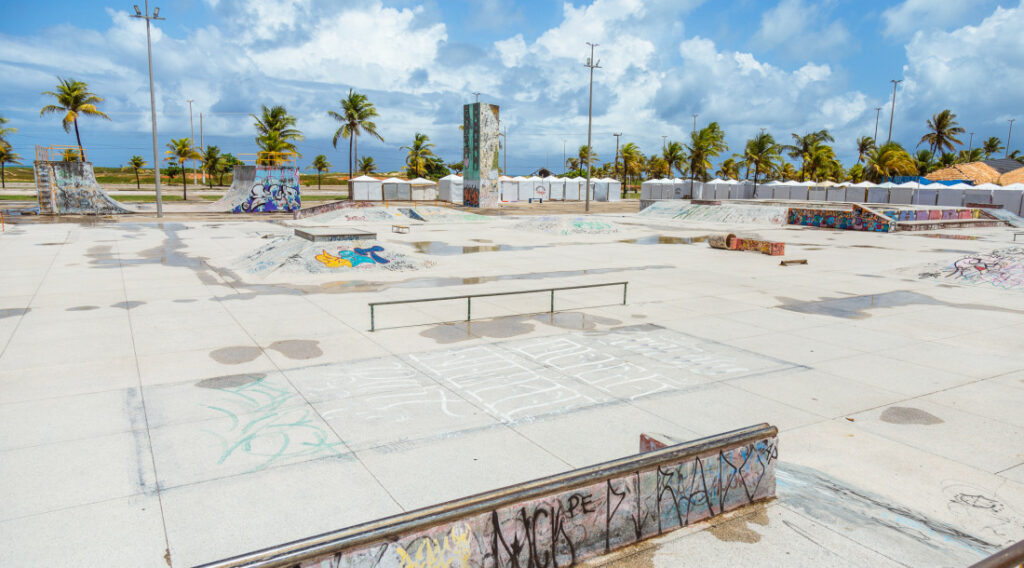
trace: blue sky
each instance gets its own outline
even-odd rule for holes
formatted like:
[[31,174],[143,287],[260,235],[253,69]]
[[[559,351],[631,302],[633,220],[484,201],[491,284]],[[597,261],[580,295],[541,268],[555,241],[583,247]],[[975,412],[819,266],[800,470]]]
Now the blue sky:
[[[461,160],[461,105],[482,91],[481,100],[499,104],[509,140],[509,169],[514,175],[561,165],[563,144],[571,155],[586,139],[587,85],[585,41],[597,42],[602,68],[595,73],[594,147],[602,161],[614,159],[615,131],[647,153],[659,152],[663,138],[684,140],[697,112],[699,127],[714,119],[726,130],[730,153],[740,151],[745,140],[765,128],[783,142],[794,134],[828,127],[836,137],[836,150],[848,167],[855,159],[855,139],[874,132],[876,107],[883,107],[879,137],[887,135],[891,79],[904,79],[897,94],[894,138],[912,150],[924,132],[926,118],[949,107],[978,142],[992,135],[1006,139],[1008,119],[1017,117],[1024,94],[1024,1],[907,0],[888,2],[829,0],[595,0],[588,2],[486,0],[464,1],[169,0],[157,3],[166,19],[156,25],[154,47],[160,144],[190,134],[187,99],[191,97],[197,138],[201,111],[206,142],[238,154],[256,151],[251,117],[264,104],[285,104],[308,137],[299,146],[306,164],[317,154],[326,153],[337,170],[347,169],[347,144],[332,149],[330,139],[336,127],[325,115],[350,88],[366,93],[377,106],[384,143],[363,139],[358,148],[388,170],[401,166],[402,151],[417,131],[427,133],[446,162]],[[31,158],[34,145],[73,144],[55,116],[37,116],[58,76],[87,81],[113,120],[80,120],[83,142],[97,165],[119,166],[135,153],[151,159],[144,23],[127,17],[132,3],[41,0],[6,5],[0,29],[0,111],[20,132],[10,137],[18,154]]]

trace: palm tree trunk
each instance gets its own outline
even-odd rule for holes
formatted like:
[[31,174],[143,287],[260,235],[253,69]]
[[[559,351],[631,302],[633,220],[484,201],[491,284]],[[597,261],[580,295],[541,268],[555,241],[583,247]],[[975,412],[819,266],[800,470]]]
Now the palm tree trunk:
[[135,173],[137,181],[137,190],[141,189],[140,188],[140,186],[139,173],[138,168],[135,168]]
[[77,123],[77,118],[73,121],[74,123],[77,143],[79,150],[79,161],[85,161],[84,152],[81,142],[80,137],[79,131]]
[[321,170],[318,169],[318,190],[321,190]]
[[350,132],[350,140],[349,163],[349,181],[347,189],[348,193],[348,199],[353,201],[354,197],[352,190],[351,184],[353,169],[353,152],[354,136],[354,132]]
[[5,164],[4,162],[0,162],[0,188],[6,189],[5,188]]
[[179,166],[182,171],[183,177],[183,201],[187,201],[187,172],[184,171],[183,164],[184,160],[182,160]]

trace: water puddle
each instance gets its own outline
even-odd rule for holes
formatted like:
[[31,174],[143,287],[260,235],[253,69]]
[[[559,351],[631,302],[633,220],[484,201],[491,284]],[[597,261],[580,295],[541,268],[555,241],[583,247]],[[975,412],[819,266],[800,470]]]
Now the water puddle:
[[141,301],[123,301],[125,302],[120,302],[110,305],[114,308],[119,308],[127,310],[140,306],[145,304],[147,302]]
[[7,309],[0,309],[0,319],[10,317],[14,317],[21,316],[29,312],[32,308],[11,308]]
[[685,237],[658,235],[652,235],[648,236],[629,239],[619,240],[618,242],[623,243],[647,245],[658,244],[690,244],[704,242],[708,240],[709,236],[705,235],[690,237]]
[[577,330],[593,330],[599,325],[609,326],[622,324],[622,322],[615,319],[604,317],[591,315],[579,312],[558,312],[554,313],[533,315],[534,320],[556,327],[564,329]]
[[529,316],[511,316],[473,322],[466,322],[436,325],[421,332],[421,336],[433,339],[440,344],[448,344],[480,338],[509,338],[528,333],[534,330],[535,325],[527,321]]
[[934,305],[973,310],[1024,314],[1024,310],[1002,308],[979,304],[957,303],[945,302],[917,292],[901,291],[893,291],[879,294],[864,295],[841,298],[830,298],[814,301],[803,301],[777,296],[777,300],[782,303],[779,308],[804,314],[821,315],[850,319],[864,319],[870,317],[869,310],[917,305]]
[[65,312],[66,311],[87,311],[99,309],[99,306],[91,305],[83,305],[81,306],[77,306],[66,308]]
[[242,387],[257,382],[266,378],[266,374],[235,374],[210,378],[198,381],[195,386],[202,388],[219,389],[228,389]]
[[319,341],[313,340],[283,340],[275,342],[268,346],[269,349],[276,350],[289,359],[302,360],[318,358],[323,355],[323,351],[319,346]]
[[239,346],[235,347],[227,347],[214,350],[209,353],[210,357],[219,363],[223,364],[232,365],[246,363],[254,360],[261,354],[261,350],[257,347],[249,346]]
[[912,236],[917,236],[929,238],[961,240],[977,240],[981,237],[973,235],[959,235],[949,234],[927,233],[911,233]]
[[944,420],[926,411],[910,407],[899,407],[896,406],[885,409],[879,418],[884,422],[896,424],[930,425],[941,424]]
[[508,251],[518,251],[531,250],[537,248],[546,248],[551,245],[537,245],[533,246],[527,245],[520,246],[514,245],[495,244],[466,246],[458,245],[453,245],[438,241],[420,241],[407,243],[415,248],[417,252],[438,256],[449,256],[487,252]]

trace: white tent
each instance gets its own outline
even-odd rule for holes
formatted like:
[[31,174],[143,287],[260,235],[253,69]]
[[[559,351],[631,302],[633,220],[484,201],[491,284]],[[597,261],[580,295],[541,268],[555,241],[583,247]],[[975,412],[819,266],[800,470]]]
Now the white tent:
[[608,187],[607,200],[610,201],[621,201],[621,181],[611,178],[605,178]]
[[534,196],[533,193],[533,183],[532,178],[525,176],[517,176],[515,178],[517,185],[517,201],[526,201]]
[[498,181],[500,198],[503,201],[518,201],[518,194],[517,181],[513,178],[506,176],[500,176]]
[[409,181],[411,188],[411,199],[414,201],[436,200],[438,193],[436,183],[431,180],[419,177]]
[[565,200],[570,201],[577,201],[581,200],[581,188],[585,178],[575,177],[565,179]]
[[950,187],[960,189],[964,189],[964,206],[972,203],[985,205],[992,204],[992,194],[993,190],[989,189],[978,189],[961,183]]
[[549,199],[556,200],[565,200],[565,180],[561,178],[553,177],[554,176],[546,178]]
[[666,198],[681,199],[688,197],[693,198],[695,195],[700,196],[705,186],[698,182],[693,182],[691,191],[691,181],[687,179],[677,178],[661,180],[664,182],[663,189]]
[[889,204],[909,205],[913,203],[914,187],[902,187],[891,182],[884,182],[878,186],[889,190]]
[[382,182],[376,178],[363,175],[352,179],[348,184],[354,200],[365,201],[379,201],[383,199]]
[[939,184],[930,184],[926,185],[921,185],[916,189],[914,191],[913,202],[916,205],[936,206],[937,202],[939,190]]
[[935,184],[938,193],[936,205],[940,206],[953,207],[962,207],[964,204],[965,190],[942,185],[942,184]]
[[531,186],[532,192],[531,197],[547,200],[549,199],[548,190],[548,186],[543,177],[535,176],[530,176],[528,180]]
[[808,182],[790,181],[784,181],[783,183],[789,187],[789,200],[806,201],[809,197],[809,191],[812,184]]
[[868,184],[866,191],[866,202],[869,203],[885,204],[889,203],[889,188],[871,184],[868,182],[861,182]]
[[845,200],[845,188],[831,181],[827,180],[816,184],[820,187],[824,187],[826,190],[826,201],[835,201],[839,202]]
[[653,188],[659,184],[661,180],[646,180],[641,183],[640,200],[647,200],[656,199],[652,196]]
[[382,185],[383,196],[385,200],[394,201],[411,200],[411,187],[408,181],[392,177],[381,181]]
[[995,184],[986,182],[982,184],[976,185],[972,189],[987,190],[1000,190],[1006,187]]
[[1022,197],[1024,193],[1019,189],[1000,187],[997,189],[992,190],[992,205],[1002,205],[1005,210],[1010,211],[1016,214],[1021,211]]
[[450,202],[459,205],[463,204],[463,177],[453,174],[441,178],[438,182],[438,198],[442,201]]

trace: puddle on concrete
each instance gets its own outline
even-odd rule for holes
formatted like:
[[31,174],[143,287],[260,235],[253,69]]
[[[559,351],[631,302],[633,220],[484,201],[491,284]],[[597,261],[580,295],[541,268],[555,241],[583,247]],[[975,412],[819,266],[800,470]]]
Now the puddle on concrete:
[[470,239],[475,242],[486,243],[493,243],[493,241],[488,239],[483,239],[473,238],[475,239]]
[[11,308],[7,309],[0,309],[0,319],[11,317],[15,317],[23,315],[29,312],[32,308]]
[[176,299],[172,301],[175,303],[192,303],[198,301],[195,299]]
[[88,311],[92,310],[99,309],[99,306],[91,305],[84,305],[80,306],[70,307],[65,310],[67,311]]
[[843,298],[830,298],[814,301],[802,301],[784,297],[775,296],[781,304],[779,308],[794,312],[817,315],[824,315],[849,319],[864,319],[871,316],[868,310],[916,305],[934,305],[973,310],[1024,314],[1024,310],[1018,310],[977,304],[945,302],[917,292],[901,291],[894,291],[879,294],[855,296]]
[[656,244],[690,244],[708,241],[708,235],[704,235],[692,237],[685,237],[658,235],[649,236],[620,240],[618,242],[623,243],[647,245]]
[[885,422],[897,424],[931,425],[940,424],[945,421],[926,411],[910,407],[900,407],[894,406],[886,409],[880,414],[880,419]]
[[229,365],[246,363],[254,360],[261,354],[261,350],[257,347],[249,346],[237,346],[235,347],[227,347],[214,350],[209,353],[210,357],[220,363]]
[[943,239],[964,240],[977,240],[981,237],[973,235],[963,235],[943,234],[921,233],[910,233],[914,236],[918,236],[922,237]]
[[884,278],[883,276],[874,274],[858,274],[856,275],[862,277],[875,278]]
[[447,344],[484,337],[497,338],[509,338],[528,333],[534,330],[535,325],[528,321],[529,316],[512,316],[479,321],[444,324],[436,325],[421,332],[421,336],[433,339],[438,343]]
[[714,526],[708,529],[708,532],[721,541],[728,542],[738,542],[751,544],[761,541],[761,535],[748,525],[752,523],[762,526],[768,526],[770,521],[764,504],[756,505],[752,514],[736,518]]
[[622,324],[622,322],[615,319],[604,317],[591,315],[580,312],[555,312],[557,313],[540,314],[532,316],[534,320],[556,327],[564,329],[577,330],[593,330],[599,325],[609,326]]
[[527,245],[521,246],[498,244],[500,245],[484,245],[472,246],[452,245],[438,241],[420,241],[407,243],[414,247],[416,251],[421,253],[438,256],[447,256],[487,252],[506,251],[516,251],[531,250],[537,248],[546,248],[551,245],[537,245],[533,246]]
[[50,243],[40,243],[36,246],[58,246],[63,244],[65,243],[59,242],[52,242]]
[[823,248],[821,247],[804,247],[804,250],[812,251],[823,250]]
[[257,382],[266,378],[266,374],[239,374],[222,376],[210,378],[199,381],[194,385],[201,388],[220,389],[236,388]]
[[648,316],[644,314],[632,314],[631,317],[635,319],[646,319]]
[[301,360],[312,359],[322,356],[323,352],[319,346],[319,342],[315,340],[281,340],[271,344],[268,348],[275,350],[287,357],[291,359]]
[[116,308],[121,308],[127,310],[140,306],[145,304],[147,302],[141,301],[127,301],[116,303],[111,305],[111,307]]

